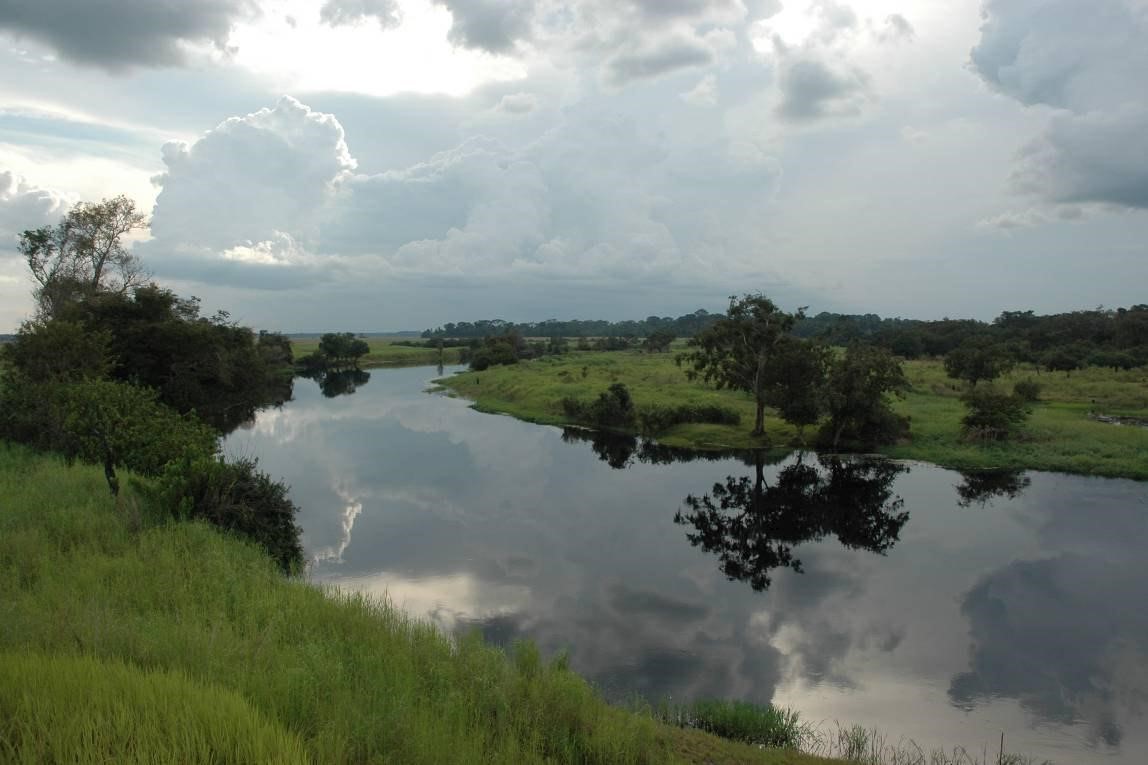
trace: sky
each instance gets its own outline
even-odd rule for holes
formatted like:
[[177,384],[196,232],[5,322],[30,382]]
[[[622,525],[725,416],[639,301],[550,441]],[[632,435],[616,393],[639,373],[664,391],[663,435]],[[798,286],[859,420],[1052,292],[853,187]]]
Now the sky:
[[644,317],[723,309],[730,295],[761,291],[784,307],[924,318],[992,318],[1004,310],[1064,311],[1148,303],[1148,0],[181,0],[0,0],[0,332],[11,331],[33,313],[32,286],[17,247],[20,231],[56,223],[73,204],[126,194],[150,215],[150,227],[130,243],[156,281],[253,327],[294,331],[423,329],[450,321]]

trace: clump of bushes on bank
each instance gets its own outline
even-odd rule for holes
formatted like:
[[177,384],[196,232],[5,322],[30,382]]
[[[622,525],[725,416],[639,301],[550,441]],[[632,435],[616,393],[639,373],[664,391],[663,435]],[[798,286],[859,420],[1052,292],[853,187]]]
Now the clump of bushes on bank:
[[653,406],[637,408],[626,385],[622,383],[615,383],[589,403],[569,396],[560,402],[565,415],[577,423],[598,429],[631,432],[635,430],[646,436],[654,436],[679,424],[694,423],[706,423],[730,425],[740,425],[740,415],[733,409],[719,405],[686,404],[674,406]]

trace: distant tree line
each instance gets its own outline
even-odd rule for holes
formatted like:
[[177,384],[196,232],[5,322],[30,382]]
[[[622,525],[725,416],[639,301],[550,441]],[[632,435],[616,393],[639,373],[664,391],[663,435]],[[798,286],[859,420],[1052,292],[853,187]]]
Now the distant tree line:
[[722,314],[711,314],[702,308],[692,313],[675,318],[651,316],[639,321],[630,320],[614,322],[603,320],[559,320],[553,319],[537,322],[514,323],[498,319],[469,322],[447,323],[438,328],[425,330],[422,334],[422,338],[482,338],[510,333],[515,333],[524,337],[602,338],[607,337],[630,338],[646,338],[660,332],[679,337],[691,336],[703,330],[720,318]]
[[[999,346],[999,354],[1017,363],[1030,363],[1051,371],[1069,371],[1087,366],[1127,369],[1148,364],[1148,303],[1125,308],[1089,310],[1037,316],[1033,311],[1006,311],[991,322],[965,319],[922,320],[822,312],[795,323],[788,332],[800,338],[816,339],[826,345],[844,347],[858,343],[881,347],[904,359],[942,358],[967,344]],[[422,333],[424,339],[456,342],[514,334],[524,338],[599,338],[576,344],[578,350],[623,350],[635,347],[651,350],[666,350],[673,338],[697,336],[726,315],[699,310],[676,318],[651,316],[639,321],[572,320],[514,323],[496,319],[448,324]],[[658,343],[651,347],[652,338],[658,338]]]

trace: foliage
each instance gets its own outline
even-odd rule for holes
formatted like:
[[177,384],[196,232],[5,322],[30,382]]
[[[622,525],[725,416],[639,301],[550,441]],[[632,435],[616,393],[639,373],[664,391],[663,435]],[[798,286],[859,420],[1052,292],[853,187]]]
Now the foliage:
[[110,351],[111,335],[105,331],[88,331],[79,323],[59,320],[24,323],[13,340],[0,348],[0,357],[19,375],[31,381],[58,382],[103,378],[109,374],[113,364]]
[[70,305],[61,317],[82,324],[90,334],[109,336],[113,362],[111,378],[156,389],[160,401],[185,414],[190,412],[224,432],[251,418],[258,407],[291,398],[290,361],[281,335],[269,334],[256,335],[252,330],[232,324],[225,312],[210,318],[200,317],[198,299],[183,300],[169,290],[153,285],[136,289],[130,294],[102,293]]
[[497,319],[472,322],[447,323],[436,329],[423,331],[422,338],[483,338],[512,332],[524,337],[604,338],[637,337],[647,338],[660,330],[681,337],[693,336],[719,318],[721,314],[712,314],[700,309],[676,318],[651,316],[641,321],[629,321],[611,322],[603,320],[572,321],[550,320],[528,323],[513,323]]
[[908,427],[907,419],[893,412],[889,399],[890,395],[901,396],[909,387],[901,362],[885,349],[863,345],[854,345],[847,349],[844,356],[832,362],[826,384],[826,406],[827,418],[819,435],[819,441],[835,451],[845,441],[865,448],[892,443],[907,433]]
[[1049,371],[1063,371],[1068,375],[1074,370],[1079,369],[1084,366],[1085,352],[1083,348],[1075,346],[1058,347],[1048,352],[1041,357],[1041,364]]
[[1013,390],[1014,394],[1025,402],[1031,403],[1036,402],[1040,399],[1040,395],[1042,388],[1041,384],[1030,378],[1025,378],[1014,383]]
[[122,467],[144,475],[158,475],[169,462],[187,457],[210,455],[216,450],[216,434],[209,428],[160,404],[154,391],[125,383],[93,379],[59,382],[36,382],[20,374],[9,380],[0,394],[0,436],[44,450],[56,451],[68,458],[102,465],[109,488],[114,495],[120,491],[117,470]]
[[798,428],[800,438],[804,428],[818,422],[825,408],[827,375],[832,363],[832,352],[827,346],[790,336],[782,339],[777,348],[776,362],[770,368],[768,402],[784,420]]
[[482,371],[492,366],[511,365],[518,363],[519,357],[519,348],[522,343],[521,338],[516,334],[507,334],[502,336],[486,338],[482,346],[473,352],[470,357],[470,368],[475,371]]
[[987,381],[995,379],[1012,368],[1014,362],[1006,348],[1000,344],[993,344],[977,338],[966,341],[945,356],[944,365],[949,377],[966,381],[975,386],[980,381]]
[[216,763],[220,765],[254,763],[309,763],[302,740],[274,723],[235,692],[198,683],[179,671],[146,671],[117,660],[103,661],[90,657],[41,655],[36,653],[0,652],[0,761],[15,763],[76,763],[100,761],[142,765],[161,762]]
[[222,458],[200,457],[170,463],[156,486],[152,498],[159,506],[176,518],[206,521],[224,530],[235,533],[261,545],[284,573],[299,573],[304,561],[299,528],[295,520],[298,509],[288,497],[288,488],[257,469],[257,461],[245,458],[230,462]]
[[358,367],[359,359],[369,353],[370,347],[366,341],[358,338],[351,332],[323,334],[320,338],[318,351],[326,360],[328,367],[340,368],[349,367]]
[[567,415],[575,420],[601,429],[630,430],[635,426],[637,419],[635,407],[629,391],[625,384],[615,383],[589,404],[585,404],[575,399],[570,398],[563,400],[562,405]]
[[997,441],[1006,440],[1015,435],[1031,413],[1026,401],[1018,395],[1006,393],[996,388],[983,387],[969,389],[961,398],[968,411],[961,421],[964,435],[971,440],[986,441]]
[[753,435],[764,435],[764,410],[769,400],[771,375],[778,362],[778,348],[801,314],[791,315],[782,311],[769,299],[759,294],[751,294],[739,299],[731,297],[726,317],[717,321],[689,341],[690,351],[678,356],[678,362],[688,365],[687,376],[714,384],[719,389],[728,388],[749,393],[754,397],[756,408]]
[[145,277],[141,264],[123,245],[122,238],[134,230],[146,227],[146,216],[137,210],[133,201],[122,195],[96,203],[77,203],[56,226],[24,231],[19,238],[19,249],[37,286],[35,293],[41,318],[53,318],[70,303],[104,292],[121,294],[143,283]]
[[684,404],[675,406],[641,406],[638,412],[639,430],[644,435],[651,436],[659,434],[677,425],[693,423],[703,423],[736,426],[741,422],[740,414],[731,407],[719,405],[699,405]]

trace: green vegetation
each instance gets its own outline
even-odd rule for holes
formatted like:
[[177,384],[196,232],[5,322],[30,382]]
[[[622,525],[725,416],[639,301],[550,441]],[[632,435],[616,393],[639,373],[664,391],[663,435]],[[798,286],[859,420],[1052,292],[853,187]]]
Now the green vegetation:
[[797,749],[809,734],[808,727],[800,723],[798,714],[791,710],[766,707],[739,701],[701,700],[685,705],[661,704],[654,708],[655,717],[669,724],[705,731],[726,739],[775,748]]
[[[786,751],[764,750],[659,723],[651,714],[637,714],[606,705],[561,659],[545,663],[531,645],[519,645],[510,657],[474,637],[454,642],[429,625],[409,619],[390,606],[282,577],[262,550],[200,523],[168,521],[129,480],[117,500],[106,493],[100,471],[0,442],[0,604],[0,653],[5,656],[41,655],[42,712],[0,716],[0,753],[16,751],[29,762],[45,751],[67,751],[77,731],[161,692],[180,719],[167,725],[159,714],[120,721],[106,732],[100,756],[128,762],[144,750],[114,747],[157,745],[155,727],[192,742],[216,724],[212,709],[224,713],[231,731],[205,742],[223,748],[231,734],[275,754],[266,758],[243,756],[240,761],[291,761],[299,741],[306,761],[340,763],[714,762],[804,765],[824,761]],[[0,705],[31,703],[6,679],[0,682]],[[89,710],[72,707],[81,698]],[[70,688],[91,687],[81,695]]]
[[[904,398],[894,402],[893,411],[911,419],[911,438],[879,450],[896,458],[921,460],[959,469],[1037,469],[1148,480],[1148,465],[1142,457],[1148,435],[1141,427],[1109,425],[1089,417],[1096,414],[1148,418],[1148,369],[1115,370],[1093,366],[1070,374],[1049,374],[1024,363],[998,379],[1001,386],[1012,386],[1020,380],[1035,379],[1041,385],[1040,398],[1021,435],[1008,443],[973,443],[962,436],[961,419],[967,413],[960,399],[964,387],[948,378],[941,361],[917,360],[903,365],[909,386]],[[439,381],[443,388],[475,401],[475,408],[548,424],[571,424],[560,403],[565,398],[588,400],[615,383],[625,383],[636,408],[715,405],[731,408],[749,422],[754,414],[754,401],[745,393],[715,389],[687,379],[668,354],[578,352],[539,359],[523,364],[461,374]],[[662,444],[697,448],[776,447],[798,442],[796,429],[767,412],[764,438],[752,437],[745,428],[711,424],[682,424],[669,428],[658,438]]]
[[237,693],[195,682],[181,672],[149,672],[121,662],[71,656],[49,656],[32,653],[0,653],[0,760],[9,763],[78,763],[112,759],[117,763],[210,762],[222,765],[242,765],[246,763],[308,763],[302,741],[254,709]]
[[[454,364],[459,362],[459,348],[446,347],[440,352],[438,348],[399,344],[410,341],[399,337],[368,337],[364,339],[368,346],[368,352],[358,359],[358,365],[363,368],[371,368],[433,365],[441,362],[445,364]],[[291,344],[295,357],[301,358],[318,351],[320,342],[317,338],[292,338]]]

